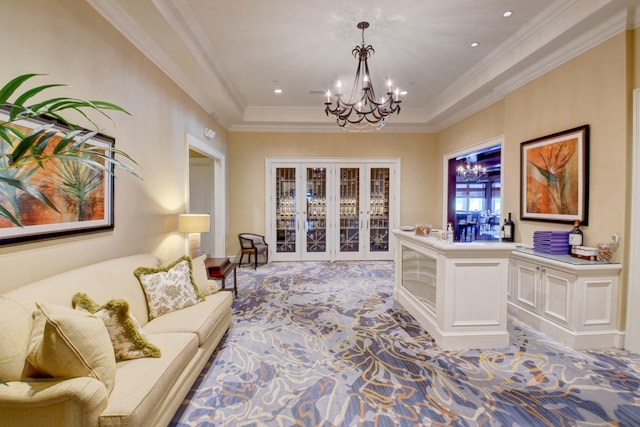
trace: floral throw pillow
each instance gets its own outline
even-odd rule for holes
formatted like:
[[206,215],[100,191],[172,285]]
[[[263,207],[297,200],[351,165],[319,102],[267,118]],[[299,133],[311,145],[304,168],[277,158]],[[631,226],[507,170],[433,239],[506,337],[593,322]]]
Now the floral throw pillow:
[[193,280],[191,258],[187,256],[183,256],[166,267],[154,268],[140,267],[135,270],[134,274],[138,279],[145,293],[149,312],[149,320],[153,319],[167,313],[191,306],[203,300],[199,293],[196,285]]
[[119,299],[113,299],[108,301],[102,306],[98,305],[86,293],[76,293],[72,299],[72,305],[76,310],[85,311],[93,314],[102,319],[107,329],[114,351],[117,360],[128,360],[146,357],[160,358],[161,354],[160,349],[156,346],[148,341],[146,335],[135,316],[130,312],[129,305],[125,300]]

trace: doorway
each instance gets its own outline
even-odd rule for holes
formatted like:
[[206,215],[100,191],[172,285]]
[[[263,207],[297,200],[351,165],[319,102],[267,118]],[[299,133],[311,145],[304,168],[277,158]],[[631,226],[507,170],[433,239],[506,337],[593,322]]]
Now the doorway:
[[225,155],[191,134],[187,133],[186,140],[186,161],[185,170],[188,171],[186,178],[186,197],[185,204],[191,213],[209,213],[211,222],[211,232],[202,234],[201,249],[211,257],[226,257],[226,230],[227,226],[226,213],[226,162]]
[[189,212],[199,214],[209,214],[211,223],[210,232],[201,233],[201,251],[209,256],[213,256],[214,251],[215,233],[215,228],[213,224],[215,220],[214,205],[215,186],[213,160],[193,150],[189,150]]
[[445,202],[444,223],[452,224],[455,241],[468,242],[481,240],[488,241],[500,239],[500,224],[502,200],[502,147],[503,137],[501,136],[471,147],[445,155]]

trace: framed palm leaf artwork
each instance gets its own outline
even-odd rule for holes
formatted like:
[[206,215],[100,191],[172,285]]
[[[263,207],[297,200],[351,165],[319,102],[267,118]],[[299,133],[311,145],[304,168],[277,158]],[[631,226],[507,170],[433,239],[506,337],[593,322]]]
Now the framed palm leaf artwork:
[[114,229],[114,196],[113,153],[115,140],[100,133],[65,124],[53,118],[45,120],[32,118],[8,122],[8,110],[4,107],[0,112],[0,122],[5,123],[5,131],[0,139],[0,245],[11,244],[83,233]]
[[588,222],[589,125],[584,125],[575,128],[521,143],[521,219],[567,223],[573,223],[576,219],[586,226]]

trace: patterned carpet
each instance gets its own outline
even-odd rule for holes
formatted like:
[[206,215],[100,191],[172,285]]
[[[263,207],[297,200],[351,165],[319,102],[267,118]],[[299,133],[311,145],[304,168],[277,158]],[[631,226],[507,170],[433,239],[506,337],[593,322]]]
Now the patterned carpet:
[[171,426],[590,426],[640,426],[640,356],[617,350],[595,351],[573,351],[552,341],[514,320],[509,320],[510,348],[486,351],[473,350],[443,352],[407,312],[393,300],[394,270],[392,262],[312,263],[274,263],[254,269],[238,268],[239,298],[235,300],[232,325],[221,346],[213,355],[173,420]]

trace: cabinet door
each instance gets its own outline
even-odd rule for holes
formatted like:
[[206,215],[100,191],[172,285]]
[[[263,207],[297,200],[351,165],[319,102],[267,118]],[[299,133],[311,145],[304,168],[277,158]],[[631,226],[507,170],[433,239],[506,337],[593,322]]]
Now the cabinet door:
[[367,166],[366,206],[366,223],[365,234],[367,238],[366,242],[365,259],[391,259],[392,254],[391,249],[392,242],[390,230],[391,216],[390,201],[392,196],[390,190],[393,169],[389,166],[380,166]]
[[298,181],[296,167],[281,167],[275,166],[273,170],[273,208],[275,211],[274,219],[271,225],[273,232],[272,236],[275,238],[275,245],[274,252],[271,258],[275,261],[290,260],[298,260],[300,257],[299,251],[300,241],[298,230],[298,225],[299,209],[297,195]]
[[575,287],[576,276],[563,271],[543,266],[541,266],[541,289],[544,301],[543,308],[543,316],[557,324],[565,326],[573,327],[574,321],[574,311],[575,305],[573,296]]
[[540,267],[534,264],[519,261],[515,261],[513,265],[515,282],[512,290],[513,294],[513,301],[520,306],[537,313],[541,311],[540,269]]
[[329,168],[326,166],[307,166],[304,168],[305,172],[305,179],[304,206],[302,213],[304,220],[304,231],[301,236],[302,240],[301,248],[302,252],[302,259],[310,261],[315,260],[328,260],[330,256],[329,246],[328,223],[329,215],[332,210],[332,204],[327,190],[329,181]]

